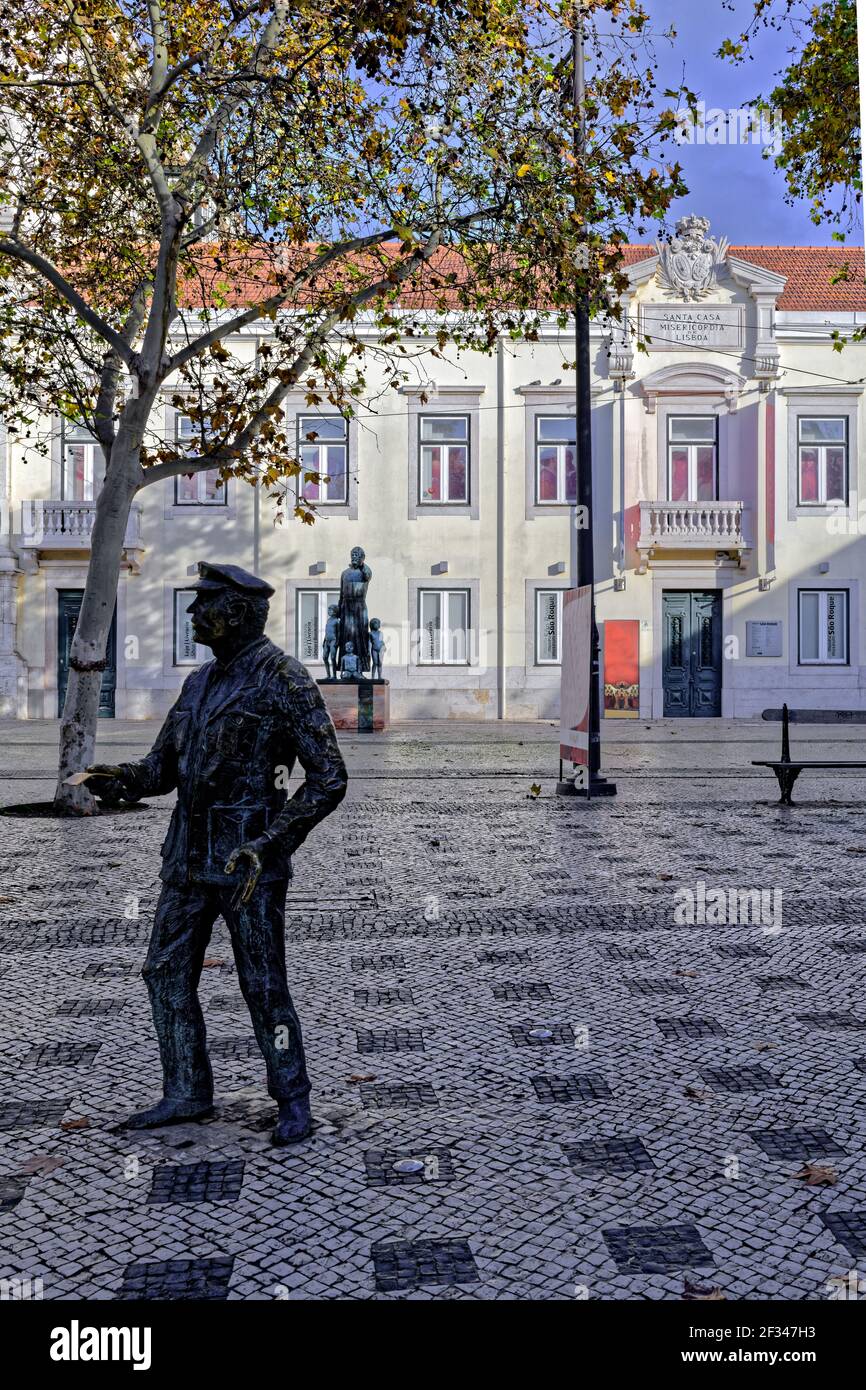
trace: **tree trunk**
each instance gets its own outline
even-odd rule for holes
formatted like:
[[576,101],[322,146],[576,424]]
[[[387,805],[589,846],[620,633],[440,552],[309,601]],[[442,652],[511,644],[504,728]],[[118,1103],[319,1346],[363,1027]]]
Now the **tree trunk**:
[[58,780],[54,798],[55,812],[67,815],[91,815],[97,812],[95,800],[85,785],[71,787],[64,785],[66,778],[94,762],[102,670],[116,599],[126,527],[139,475],[139,444],[129,430],[121,427],[114,445],[104,481],[97,500],[95,520],[91,540],[91,556],[80,613],[70,651],[69,677],[61,722]]

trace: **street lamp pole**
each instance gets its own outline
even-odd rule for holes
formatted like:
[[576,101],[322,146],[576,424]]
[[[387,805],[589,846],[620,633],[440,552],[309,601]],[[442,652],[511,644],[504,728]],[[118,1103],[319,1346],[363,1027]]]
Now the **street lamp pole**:
[[[586,787],[574,786],[574,794],[587,797],[616,794],[616,785],[600,773],[601,753],[599,693],[600,679],[599,636],[596,621],[594,583],[592,443],[591,424],[590,327],[589,297],[579,271],[588,269],[588,246],[584,247],[586,265],[578,259],[574,308],[576,392],[575,405],[577,480],[576,507],[572,509],[571,587],[589,586],[591,601],[591,638],[588,773]],[[576,178],[584,160],[586,137],[585,113],[584,14],[582,0],[576,0],[572,36],[573,60],[574,148]],[[579,197],[575,189],[575,208],[579,209]]]

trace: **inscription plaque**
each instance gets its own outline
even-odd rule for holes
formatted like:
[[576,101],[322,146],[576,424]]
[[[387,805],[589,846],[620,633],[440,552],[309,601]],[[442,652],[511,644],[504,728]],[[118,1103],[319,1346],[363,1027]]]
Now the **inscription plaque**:
[[775,621],[746,621],[746,657],[782,657],[782,623],[780,619]]
[[640,321],[640,334],[652,340],[648,344],[650,351],[672,351],[697,348],[740,349],[743,345],[743,306],[727,304],[718,305],[674,304],[650,304],[641,306]]

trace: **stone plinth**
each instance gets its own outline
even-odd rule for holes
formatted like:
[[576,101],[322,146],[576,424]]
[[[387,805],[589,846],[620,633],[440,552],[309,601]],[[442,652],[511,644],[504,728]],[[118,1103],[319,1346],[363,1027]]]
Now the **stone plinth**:
[[387,731],[390,725],[390,686],[387,680],[363,680],[357,681],[319,681],[318,685],[336,729],[364,732],[376,732]]

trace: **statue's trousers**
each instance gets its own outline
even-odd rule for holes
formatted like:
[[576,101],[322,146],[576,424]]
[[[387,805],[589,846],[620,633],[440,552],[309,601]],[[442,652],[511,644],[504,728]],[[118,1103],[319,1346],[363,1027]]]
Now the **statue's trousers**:
[[302,1098],[310,1092],[300,1025],[287,985],[284,940],[284,915],[287,879],[258,884],[248,904],[234,909],[231,900],[237,884],[224,887],[207,884],[164,885],[156,910],[154,926],[143,975],[148,988],[162,1061],[166,1097],[209,1101],[213,1094],[213,1079],[206,1046],[205,1023],[196,991],[214,921],[222,914],[229,928],[241,991],[249,1009],[255,1034],[266,1063],[269,1093],[278,1101]]

